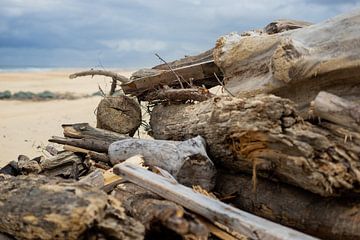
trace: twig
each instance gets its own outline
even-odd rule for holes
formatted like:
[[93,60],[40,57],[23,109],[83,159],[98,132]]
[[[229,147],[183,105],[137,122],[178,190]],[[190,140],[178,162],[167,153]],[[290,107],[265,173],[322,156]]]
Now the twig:
[[130,80],[127,78],[121,75],[111,71],[103,70],[95,70],[91,69],[91,70],[80,72],[75,73],[70,75],[69,78],[71,79],[84,76],[88,76],[101,75],[109,77],[111,77],[117,81],[118,81],[124,84],[128,83]]
[[217,80],[219,83],[227,93],[229,93],[230,96],[235,97],[224,85],[221,80],[220,80],[215,72],[214,71],[214,75]]
[[182,89],[183,87],[184,89],[184,87],[180,78],[178,75],[172,68],[164,59],[159,56],[159,54],[155,53],[155,54],[160,60],[166,64],[169,69],[176,77]]

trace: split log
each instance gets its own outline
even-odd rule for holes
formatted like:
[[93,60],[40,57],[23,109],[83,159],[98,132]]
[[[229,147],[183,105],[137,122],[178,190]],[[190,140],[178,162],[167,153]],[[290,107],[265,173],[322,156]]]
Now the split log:
[[235,208],[231,206],[196,192],[190,188],[174,182],[168,179],[153,173],[147,170],[125,162],[117,165],[114,168],[114,172],[124,178],[142,187],[155,193],[168,200],[173,201],[183,206],[213,222],[217,222],[225,225],[231,229],[244,235],[252,239],[270,239],[274,240],[279,239],[285,240],[286,239],[292,240],[299,239],[316,239],[309,236],[253,215]]
[[332,122],[352,129],[360,133],[360,104],[355,103],[326,92],[320,92],[312,103],[312,110],[314,115]]
[[270,23],[264,28],[264,32],[268,34],[274,34],[283,32],[287,31],[301,28],[306,27],[311,25],[313,24],[308,22],[302,21],[294,20],[280,19],[282,20],[277,20]]
[[124,95],[120,96],[112,97],[107,97],[101,100],[98,106],[97,111],[97,128],[108,130],[118,133],[123,134],[128,134],[132,137],[140,125],[142,120],[141,111],[140,105],[135,100]]
[[103,140],[91,138],[83,138],[79,139],[71,138],[66,138],[54,136],[52,136],[52,138],[48,140],[50,142],[77,147],[90,150],[97,152],[103,153],[107,153],[109,145],[113,142],[108,140]]
[[92,189],[90,185],[67,181],[56,178],[34,177],[24,176],[5,178],[0,176],[1,180],[0,189],[0,210],[1,214],[0,223],[0,231],[21,239],[89,239],[89,237],[96,233],[102,234],[104,237],[114,239],[143,239],[144,233],[144,228],[141,223],[126,215],[122,207],[120,202],[99,190]]
[[217,187],[216,191],[225,196],[237,194],[231,203],[243,210],[279,223],[305,232],[323,239],[335,240],[340,239],[345,240],[360,239],[360,203],[359,199],[353,198],[324,198],[292,186],[286,184],[267,181],[259,178],[257,181],[255,193],[252,184],[252,180],[251,176],[241,175],[234,175],[223,172],[221,172],[218,177]]
[[62,126],[64,131],[64,135],[65,137],[74,138],[93,138],[98,139],[105,140],[109,142],[114,142],[123,139],[128,138],[128,136],[124,134],[120,134],[115,132],[93,127],[91,126],[87,123],[76,123],[74,124],[63,124]]
[[213,163],[206,153],[206,147],[204,139],[199,136],[182,142],[157,140],[135,139],[127,139],[112,143],[109,148],[109,155],[111,163],[114,165],[131,157],[139,154],[143,156],[146,165],[155,166],[159,167],[167,171],[181,183],[188,186],[199,185],[204,189],[209,190],[213,188],[215,183],[216,170]]
[[213,60],[209,60],[209,61],[198,63],[192,65],[171,69],[173,70],[165,70],[158,74],[141,78],[136,79],[126,84],[122,84],[121,86],[125,94],[130,94],[134,96],[137,96],[140,100],[144,100],[145,96],[149,93],[158,89],[165,85],[176,88],[180,88],[180,84],[178,78],[180,78],[182,85],[186,87],[193,87],[189,86],[190,82],[195,86],[205,86],[206,88],[210,88],[215,86],[219,84],[215,77],[214,78],[214,73],[221,77],[222,73]]
[[221,37],[217,42],[214,52],[215,63],[220,67],[224,74],[225,85],[230,92],[237,95],[252,95],[260,93],[272,93],[278,96],[291,99],[298,104],[298,108],[306,114],[310,103],[320,91],[326,91],[348,99],[359,99],[360,85],[360,61],[359,57],[360,51],[360,9],[351,13],[345,14],[315,25],[271,35],[264,34],[260,35],[244,36],[233,34]]
[[173,239],[180,235],[184,239],[207,239],[208,233],[207,228],[197,219],[193,216],[185,212],[183,208],[173,202],[161,199],[158,195],[152,193],[130,182],[118,185],[112,193],[113,196],[122,202],[124,208],[136,219],[142,222],[148,231],[147,236],[154,236],[156,233],[161,234],[161,239],[166,239],[165,233],[170,230],[173,234]]
[[217,97],[197,104],[157,106],[153,109],[150,122],[154,139],[181,140],[187,139],[199,135],[204,137],[208,146],[209,154],[214,163],[235,171],[254,173],[254,179],[258,175],[270,178],[275,178],[321,195],[326,196],[338,195],[344,192],[359,192],[360,174],[360,135],[352,134],[352,140],[344,144],[344,136],[341,136],[341,127],[337,126],[325,125],[316,126],[302,120],[295,111],[295,105],[289,100],[270,95],[260,95],[247,99],[227,97]]

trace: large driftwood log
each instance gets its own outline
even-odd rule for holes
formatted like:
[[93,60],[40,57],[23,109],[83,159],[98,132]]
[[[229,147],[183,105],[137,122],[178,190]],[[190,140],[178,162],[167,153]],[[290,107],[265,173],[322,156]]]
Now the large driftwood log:
[[312,103],[312,110],[314,115],[340,125],[351,128],[356,131],[360,133],[360,104],[355,103],[326,92],[320,92]]
[[108,130],[118,133],[123,134],[128,134],[132,137],[140,125],[142,120],[141,111],[140,105],[135,100],[124,95],[120,95],[122,96],[108,97],[102,99],[98,106],[97,111],[97,128]]
[[351,13],[339,16],[321,23],[303,28],[271,35],[264,34],[249,36],[243,36],[236,34],[231,34],[220,38],[217,42],[214,52],[214,60],[224,73],[225,84],[231,93],[240,95],[262,93],[272,93],[279,96],[289,98],[298,104],[299,109],[306,110],[319,91],[324,90],[349,99],[355,98],[359,99],[360,85],[360,61],[359,57],[360,51],[360,9]]
[[[207,228],[200,221],[189,214],[178,204],[163,199],[157,195],[138,186],[129,182],[118,185],[112,193],[113,196],[121,201],[125,209],[136,219],[142,222],[150,233],[156,231],[156,232],[165,234],[166,230],[170,230],[185,239],[207,239],[208,233]],[[161,239],[165,239],[167,237],[162,234]]]
[[184,140],[199,135],[205,138],[208,146],[208,153],[215,163],[222,165],[231,170],[250,172],[270,178],[275,178],[325,196],[337,195],[347,191],[358,192],[360,179],[360,134],[352,134],[352,141],[344,142],[344,135],[341,127],[327,124],[317,126],[301,120],[296,114],[294,104],[289,100],[273,96],[260,95],[255,97],[246,99],[227,97],[217,97],[197,104],[157,106],[153,109],[150,122],[153,134],[156,139]]
[[103,191],[92,189],[90,185],[66,181],[58,179],[39,177],[6,177],[0,176],[1,181],[0,188],[0,231],[14,236],[18,239],[79,239],[83,238],[88,239],[96,234],[102,234],[105,238],[118,239],[142,239],[144,235],[144,228],[141,223],[126,215],[120,203],[115,199],[106,195]]
[[165,178],[135,165],[126,162],[116,165],[114,168],[114,172],[124,178],[142,187],[155,193],[168,200],[173,201],[183,206],[213,222],[223,224],[233,231],[243,234],[251,239],[274,240],[297,240],[314,239],[314,238],[296,231],[258,217],[230,206],[217,200],[196,192],[192,189],[172,181],[171,179]]
[[241,175],[233,175],[222,172],[218,175],[218,179],[216,191],[225,196],[233,195],[237,196],[231,202],[236,206],[243,210],[279,223],[308,233],[323,239],[335,240],[340,239],[345,240],[360,239],[360,203],[359,199],[353,198],[324,198],[292,186],[286,184],[267,181],[263,179],[258,179],[255,192],[252,184],[252,180],[251,176]]
[[213,188],[215,183],[216,171],[215,166],[206,153],[206,145],[204,139],[199,136],[182,142],[178,141],[150,140],[140,139],[127,139],[112,143],[109,148],[109,155],[111,163],[114,165],[131,157],[139,154],[143,156],[146,165],[155,166],[159,167],[167,171],[177,179],[181,183],[188,186],[199,185],[203,188],[209,190]]

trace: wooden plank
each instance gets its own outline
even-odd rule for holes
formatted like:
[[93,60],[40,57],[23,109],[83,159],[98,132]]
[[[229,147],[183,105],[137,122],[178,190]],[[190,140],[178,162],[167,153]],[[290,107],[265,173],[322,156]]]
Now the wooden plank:
[[114,167],[114,173],[117,174],[130,181],[161,196],[166,199],[173,201],[189,209],[213,222],[217,222],[225,225],[233,230],[253,239],[272,240],[282,240],[286,239],[290,240],[304,240],[317,239],[312,237],[256,216],[243,211],[221,202],[198,193],[189,188],[146,170],[131,164],[125,162]]
[[[222,75],[221,71],[216,65],[213,60],[207,61],[191,65],[174,69],[173,68],[174,72],[183,78],[183,83],[187,88],[186,82],[192,81],[194,85],[200,86],[204,84],[208,88],[218,85],[217,81],[214,77],[214,73],[220,76]],[[138,96],[146,92],[155,90],[161,86],[166,85],[171,86],[175,86],[179,84],[177,78],[173,72],[169,70],[160,73],[156,75],[136,79],[128,83],[120,85],[122,88],[125,94],[130,94]]]

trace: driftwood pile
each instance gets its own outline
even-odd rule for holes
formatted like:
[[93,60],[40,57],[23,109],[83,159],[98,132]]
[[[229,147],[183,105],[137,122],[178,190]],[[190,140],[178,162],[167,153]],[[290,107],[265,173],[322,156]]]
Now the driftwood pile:
[[[360,10],[315,25],[305,22],[285,20],[273,22],[263,29],[221,37],[214,48],[204,53],[168,63],[158,56],[165,63],[150,69],[142,69],[134,73],[130,79],[109,71],[93,70],[72,74],[70,78],[98,74],[112,77],[111,93],[102,99],[97,110],[97,128],[85,123],[63,124],[64,137],[54,136],[48,141],[62,145],[63,150],[47,147],[48,156],[31,159],[23,155],[3,168],[0,175],[0,237],[23,239],[269,239],[360,239]],[[147,131],[154,139],[141,139],[133,136],[142,124],[141,101],[146,105],[151,117]],[[219,85],[224,91],[218,95],[208,89]]]

